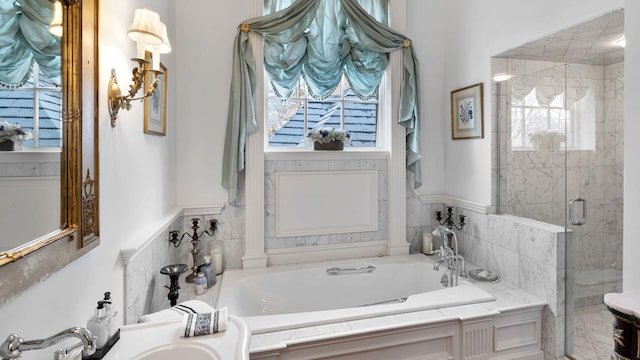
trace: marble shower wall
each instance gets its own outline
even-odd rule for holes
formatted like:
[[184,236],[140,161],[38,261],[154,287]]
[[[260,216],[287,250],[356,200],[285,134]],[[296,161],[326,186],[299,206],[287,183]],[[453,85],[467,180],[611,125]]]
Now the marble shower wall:
[[[568,198],[581,197],[588,200],[588,222],[582,226],[570,226],[575,240],[568,243],[575,267],[575,305],[580,306],[601,303],[604,292],[621,291],[622,247],[623,110],[623,63],[604,66],[596,65],[564,64],[538,61],[509,59],[498,59],[516,76],[508,82],[497,84],[493,88],[494,101],[498,101],[498,122],[494,122],[494,131],[498,132],[500,148],[494,147],[494,164],[499,163],[499,169],[494,165],[494,188],[499,183],[499,200],[501,212],[561,226],[565,224]],[[541,150],[516,148],[511,145],[513,140],[511,115],[512,89],[551,88],[562,89],[566,83],[567,112],[587,121],[573,125],[578,131],[566,152],[562,149]],[[576,211],[580,216],[581,210],[576,205]]]

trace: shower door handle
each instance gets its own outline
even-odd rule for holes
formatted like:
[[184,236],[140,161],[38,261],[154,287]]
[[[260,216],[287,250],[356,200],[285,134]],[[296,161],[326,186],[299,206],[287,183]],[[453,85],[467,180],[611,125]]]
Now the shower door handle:
[[[580,226],[584,225],[587,221],[587,201],[583,198],[579,197],[577,198],[572,198],[569,202],[569,218],[571,225],[576,225]],[[580,220],[576,220],[574,216],[574,205],[577,203],[582,203],[582,216]]]

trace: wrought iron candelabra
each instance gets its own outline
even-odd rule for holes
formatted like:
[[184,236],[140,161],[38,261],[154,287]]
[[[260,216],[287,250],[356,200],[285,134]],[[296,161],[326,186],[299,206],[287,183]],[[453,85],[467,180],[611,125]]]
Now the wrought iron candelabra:
[[459,215],[459,221],[457,225],[453,219],[453,207],[449,206],[447,208],[447,216],[444,220],[442,216],[442,211],[436,211],[436,219],[440,224],[445,226],[451,230],[455,227],[457,230],[461,230],[466,225],[465,221],[466,215]]
[[199,252],[198,246],[201,238],[206,235],[213,236],[215,231],[217,228],[217,220],[213,219],[209,221],[210,225],[209,230],[203,230],[198,234],[199,225],[198,225],[200,218],[191,218],[192,224],[191,228],[193,231],[192,235],[185,231],[179,238],[178,231],[170,231],[170,241],[176,248],[179,247],[185,237],[188,236],[193,247],[191,251],[193,258],[193,262],[192,273],[186,277],[186,282],[190,283],[194,283],[197,275],[197,270],[198,266],[197,261],[197,256]]

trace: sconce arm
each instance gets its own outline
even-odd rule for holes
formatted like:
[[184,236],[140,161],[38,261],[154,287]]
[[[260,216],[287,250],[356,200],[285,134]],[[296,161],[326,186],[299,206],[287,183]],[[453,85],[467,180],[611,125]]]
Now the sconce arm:
[[[131,84],[129,85],[130,89],[126,95],[122,95],[117,80],[115,69],[111,69],[111,76],[108,87],[108,105],[111,121],[111,126],[115,128],[118,113],[120,109],[130,110],[132,101],[141,100],[150,96],[154,93],[158,85],[158,74],[164,73],[162,71],[145,69],[145,65],[150,64],[149,60],[134,58],[131,60],[138,63],[137,67],[133,68],[132,73]],[[145,81],[145,75],[148,72],[153,74],[151,82],[143,95],[139,97],[135,97],[143,86]]]

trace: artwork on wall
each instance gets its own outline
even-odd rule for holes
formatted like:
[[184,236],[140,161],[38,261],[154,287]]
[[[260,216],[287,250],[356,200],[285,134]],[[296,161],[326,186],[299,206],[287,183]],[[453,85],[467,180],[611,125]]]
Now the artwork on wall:
[[[165,136],[166,134],[166,105],[167,89],[168,71],[165,65],[160,63],[161,72],[157,74],[157,87],[152,95],[144,99],[144,132],[150,134]],[[145,84],[151,84],[153,73],[150,71],[145,72]],[[147,60],[149,60],[150,55],[147,51]],[[151,65],[147,64],[147,68],[149,69]]]
[[451,132],[453,140],[462,139],[483,138],[483,84],[480,83],[462,88],[451,92]]

